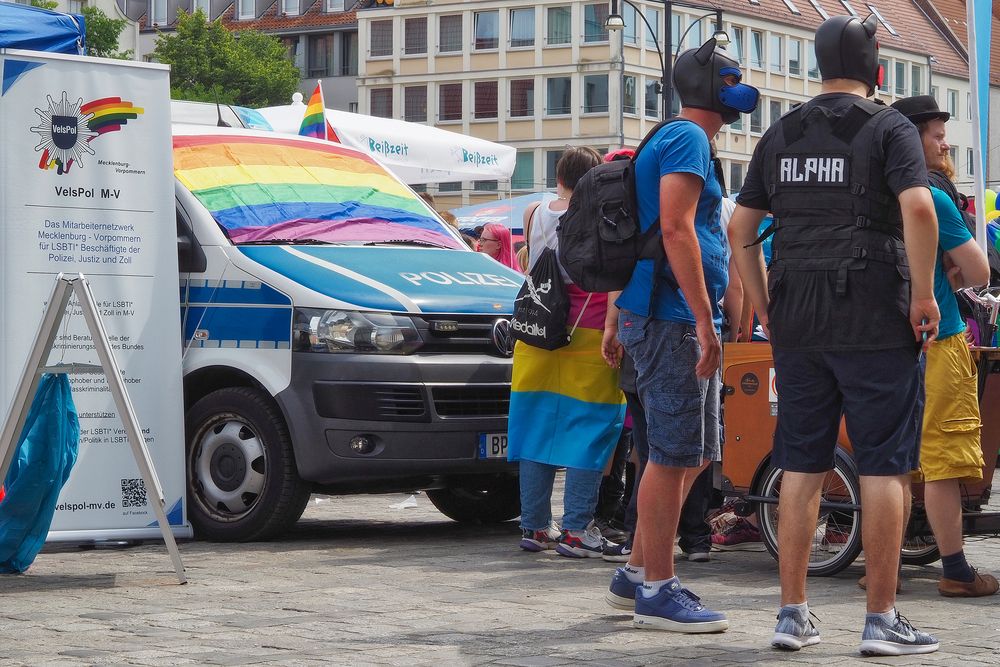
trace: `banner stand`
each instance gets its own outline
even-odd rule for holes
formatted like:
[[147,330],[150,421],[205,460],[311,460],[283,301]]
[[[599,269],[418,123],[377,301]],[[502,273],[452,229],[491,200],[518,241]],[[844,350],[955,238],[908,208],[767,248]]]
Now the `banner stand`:
[[[147,501],[151,503],[180,584],[187,583],[181,558],[165,512],[165,502],[161,485],[155,471],[137,418],[112,350],[89,284],[82,273],[70,278],[59,272],[57,276],[30,353],[16,388],[13,400],[0,431],[0,480],[4,480],[15,453],[17,439],[21,432],[42,374],[47,372],[72,374],[85,373],[103,374],[112,394],[130,446],[146,487],[153,497],[147,496]],[[66,364],[46,365],[70,298],[76,294],[101,365],[81,364]]]

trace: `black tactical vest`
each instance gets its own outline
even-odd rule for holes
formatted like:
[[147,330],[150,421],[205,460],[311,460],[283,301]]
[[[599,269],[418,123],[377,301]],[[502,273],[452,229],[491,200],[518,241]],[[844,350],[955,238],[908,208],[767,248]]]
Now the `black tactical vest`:
[[805,349],[877,349],[903,345],[914,340],[908,319],[909,272],[902,240],[902,224],[898,201],[886,183],[879,152],[872,150],[883,140],[876,118],[889,108],[861,98],[840,111],[809,103],[785,113],[767,146],[762,164],[774,218],[771,262],[769,266],[769,320],[774,346]]

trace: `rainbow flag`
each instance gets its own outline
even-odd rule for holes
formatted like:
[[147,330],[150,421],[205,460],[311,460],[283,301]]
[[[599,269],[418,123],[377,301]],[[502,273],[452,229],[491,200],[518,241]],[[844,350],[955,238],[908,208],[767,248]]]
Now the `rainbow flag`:
[[335,242],[417,240],[456,249],[465,247],[444,229],[442,222],[430,216],[426,206],[408,187],[385,171],[371,156],[336,144],[309,142],[276,136],[198,134],[173,137],[174,176],[201,202],[234,243],[265,240],[306,238]]
[[110,132],[117,131],[130,120],[134,120],[144,113],[144,108],[134,107],[133,103],[117,97],[108,97],[89,102],[81,106],[80,114],[94,113],[93,117],[88,120],[88,128],[100,135]]
[[339,138],[325,116],[325,106],[320,80],[309,100],[299,131],[299,135],[339,142]]

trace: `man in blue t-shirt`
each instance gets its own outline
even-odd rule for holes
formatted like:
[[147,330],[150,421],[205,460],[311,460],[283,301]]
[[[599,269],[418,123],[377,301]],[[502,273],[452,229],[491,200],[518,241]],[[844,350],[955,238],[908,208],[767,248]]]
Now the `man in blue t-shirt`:
[[[964,334],[966,329],[953,289],[988,284],[990,275],[987,256],[975,242],[953,199],[940,188],[930,187],[938,222],[938,248],[934,279],[934,293],[941,315],[938,336],[926,354],[925,396],[918,480],[924,480],[924,506],[942,561],[942,576],[938,584],[939,592],[946,597],[977,597],[996,594],[1000,585],[993,575],[979,572],[970,566],[964,556],[961,483],[976,483],[982,479],[983,459],[980,437],[980,418],[977,374]],[[942,172],[949,168],[945,124],[951,114],[940,110],[934,97],[928,95],[902,99],[892,105],[918,128],[928,170]]]
[[706,609],[674,576],[673,551],[681,508],[694,480],[712,461],[720,458],[719,433],[720,301],[727,286],[728,246],[720,224],[721,185],[716,178],[709,141],[723,126],[754,110],[760,93],[742,82],[739,64],[717,48],[715,39],[679,55],[674,70],[674,85],[683,105],[678,119],[660,127],[635,160],[640,223],[644,231],[659,224],[666,261],[642,260],[617,301],[619,315],[618,338],[634,362],[637,374],[636,391],[646,416],[649,459],[639,486],[637,527],[628,564],[616,571],[606,598],[616,608],[633,609],[635,626],[691,633],[726,631],[729,622],[723,614]]

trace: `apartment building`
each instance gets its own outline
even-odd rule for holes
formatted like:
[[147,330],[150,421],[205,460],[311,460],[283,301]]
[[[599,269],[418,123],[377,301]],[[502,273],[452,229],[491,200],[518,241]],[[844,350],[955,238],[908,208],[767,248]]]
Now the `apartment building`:
[[[602,152],[622,146],[635,146],[661,116],[661,52],[665,51],[664,3],[641,0],[623,4],[624,31],[609,33],[604,24],[609,12],[608,2],[497,0],[458,2],[451,0],[396,0],[394,5],[374,7],[358,12],[359,49],[358,96],[360,112],[426,123],[517,147],[517,166],[510,182],[444,183],[431,188],[445,206],[461,205],[507,193],[517,194],[554,187],[555,160],[567,145],[590,145]],[[739,189],[752,151],[763,131],[794,104],[805,100],[820,90],[812,40],[815,29],[827,16],[850,13],[863,17],[873,11],[881,18],[881,56],[887,75],[878,95],[888,103],[913,94],[935,94],[957,119],[949,128],[958,165],[972,141],[968,110],[967,64],[946,37],[910,0],[725,0],[705,3],[704,9],[673,7],[669,41],[676,49],[696,46],[713,34],[716,7],[723,11],[723,28],[730,36],[729,52],[743,64],[745,79],[762,90],[758,111],[720,132],[717,142],[731,192]]]

